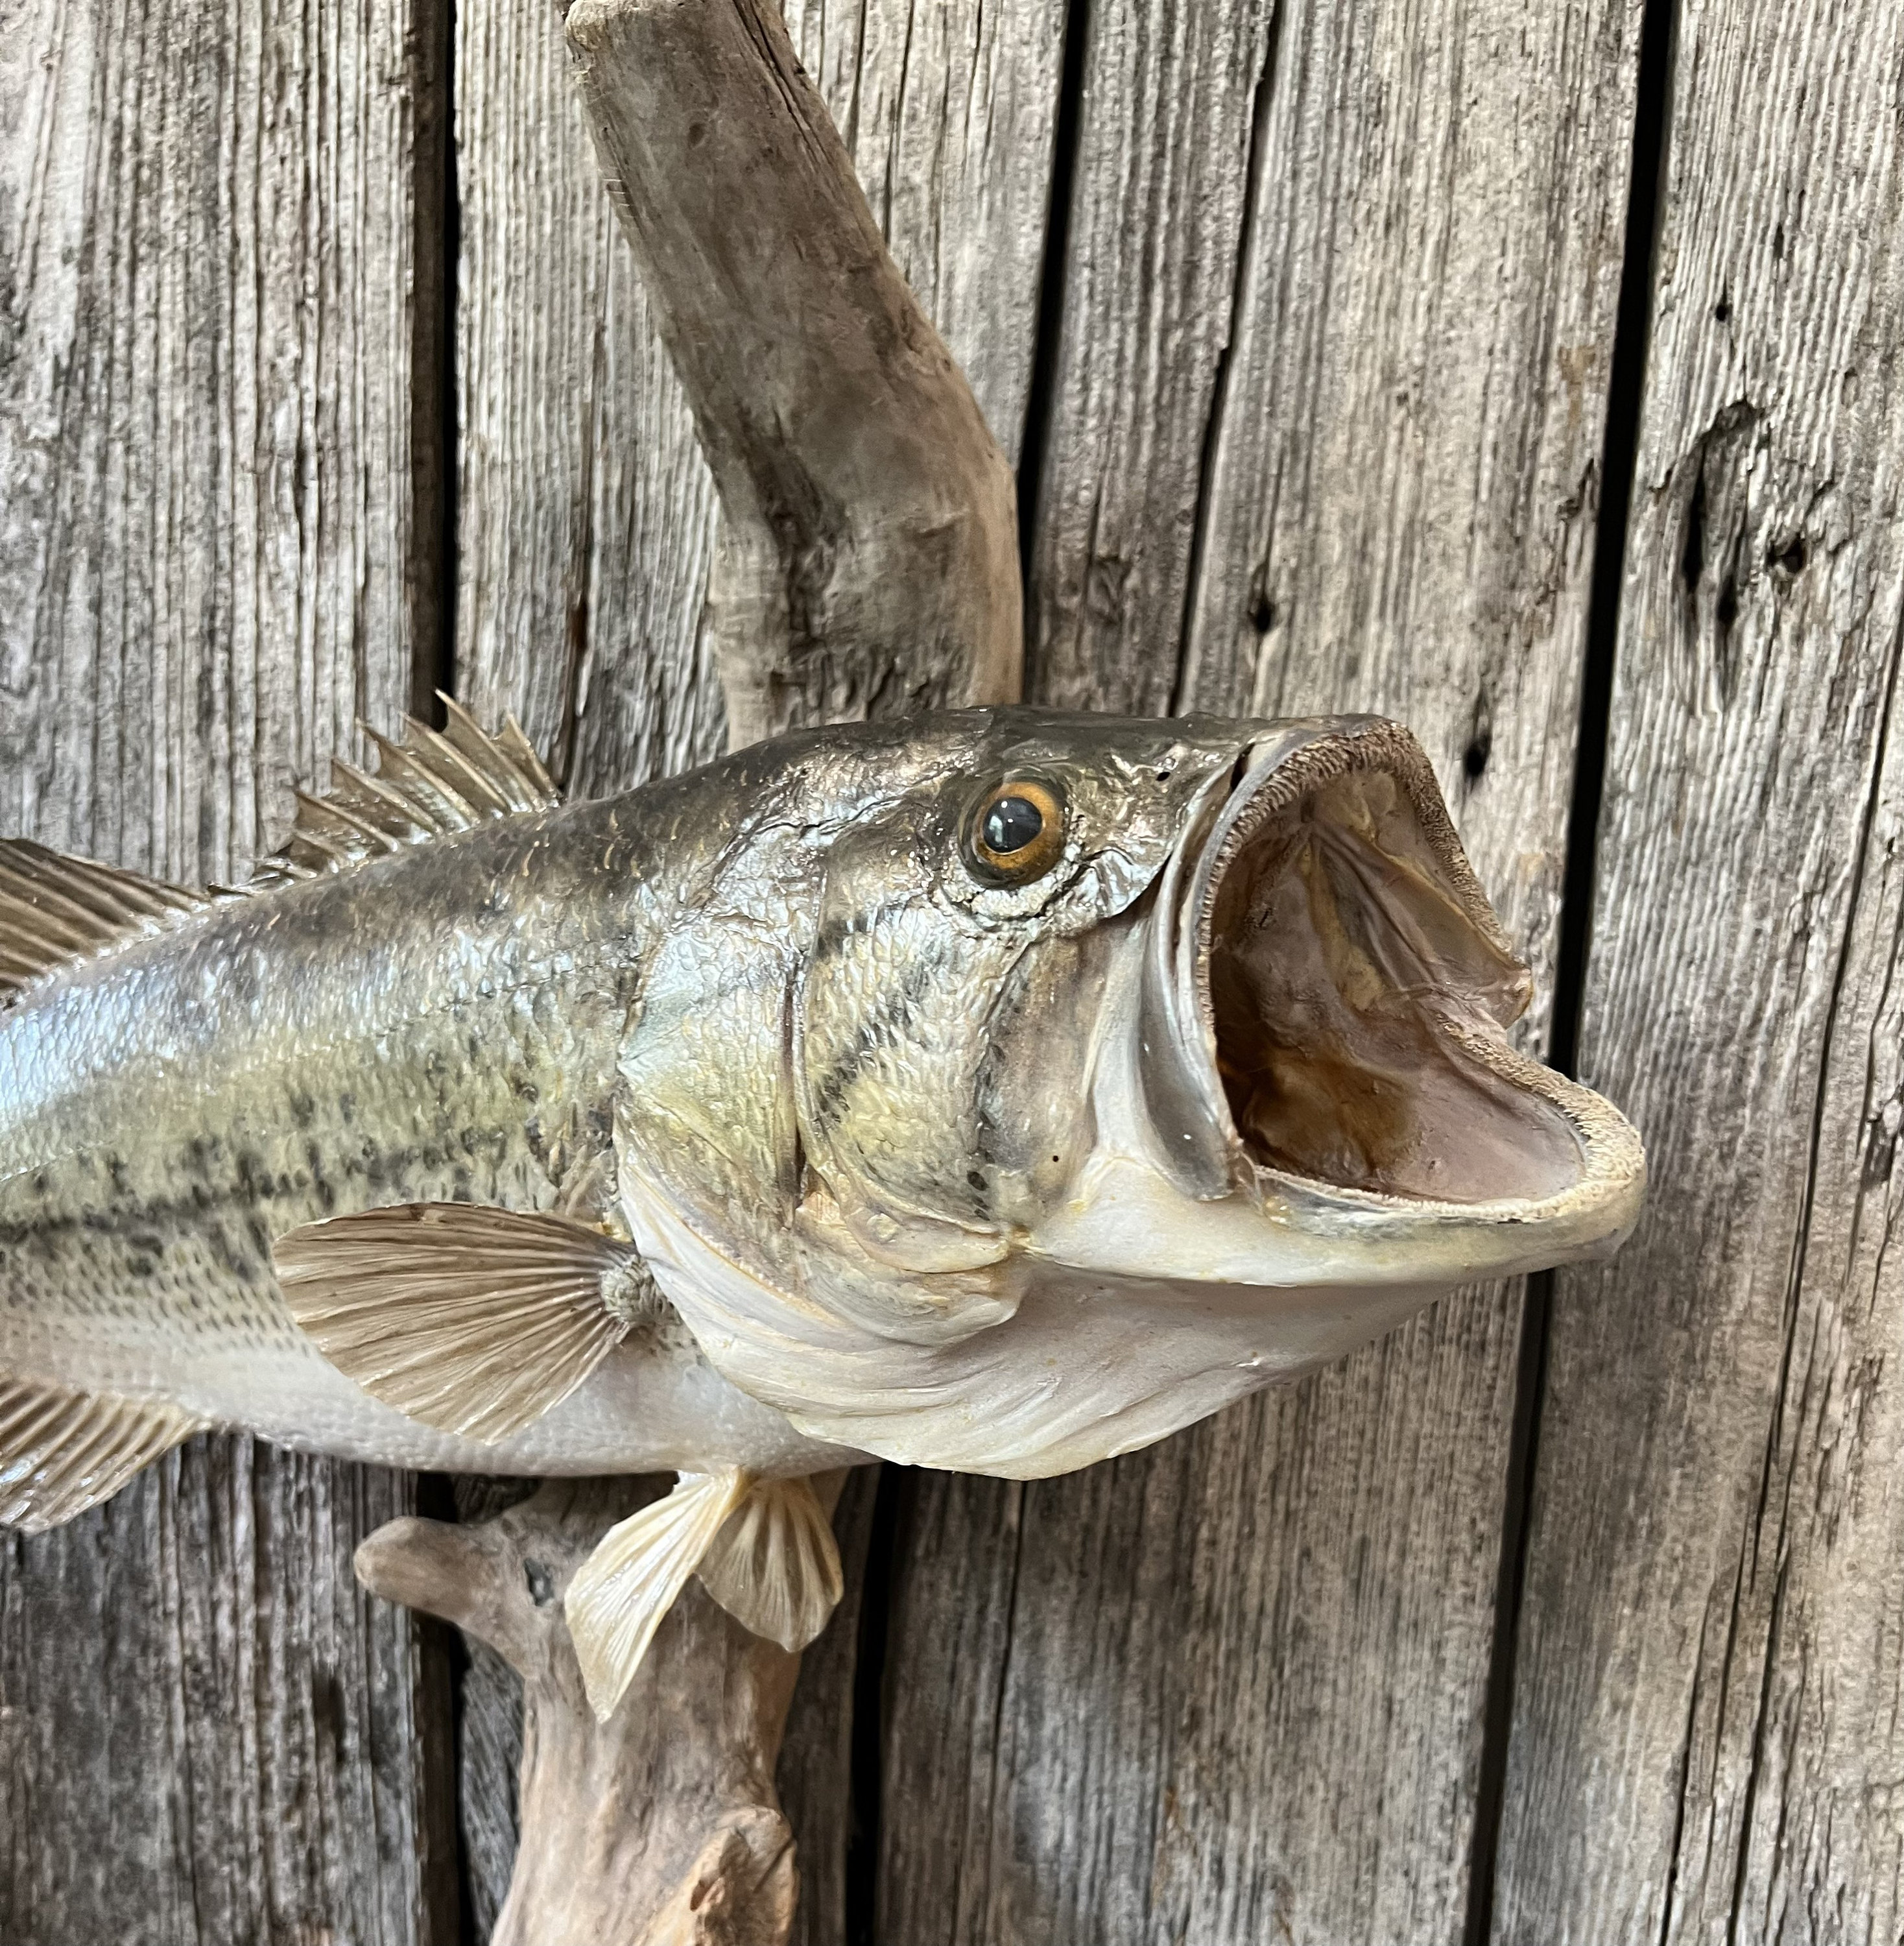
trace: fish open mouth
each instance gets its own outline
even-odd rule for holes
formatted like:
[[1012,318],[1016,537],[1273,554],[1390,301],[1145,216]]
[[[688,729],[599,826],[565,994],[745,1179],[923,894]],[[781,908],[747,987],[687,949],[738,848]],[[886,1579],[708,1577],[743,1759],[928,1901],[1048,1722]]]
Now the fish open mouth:
[[1304,727],[1250,752],[1180,854],[1150,982],[1152,1021],[1176,1049],[1175,1075],[1146,1074],[1153,1111],[1177,1138],[1172,1153],[1183,1186],[1206,1198],[1245,1185],[1305,1203],[1384,1203],[1478,1213],[1480,1205],[1524,1222],[1563,1217],[1565,1229],[1609,1232],[1630,1222],[1639,1151],[1630,1127],[1601,1099],[1514,1051],[1504,1031],[1526,1008],[1532,981],[1509,949],[1459,845],[1424,755],[1406,731],[1374,718]]

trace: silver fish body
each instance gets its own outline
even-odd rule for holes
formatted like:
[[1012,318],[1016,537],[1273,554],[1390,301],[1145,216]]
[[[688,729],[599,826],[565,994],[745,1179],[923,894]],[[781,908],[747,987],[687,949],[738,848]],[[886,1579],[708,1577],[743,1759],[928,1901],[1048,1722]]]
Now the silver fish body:
[[[0,1374],[73,1390],[169,1402],[198,1420],[387,1464],[535,1473],[735,1467],[795,1475],[870,1453],[1021,1477],[1062,1471],[1151,1441],[1257,1387],[1341,1354],[1456,1283],[1611,1248],[1633,1221],[1643,1179],[1637,1141],[1606,1104],[1513,1052],[1504,1030],[1527,996],[1409,740],[1370,718],[1304,723],[1140,722],[993,710],[789,737],[610,801],[520,812],[216,904],[34,979],[0,1015]],[[394,1204],[463,1204],[567,1215],[634,1243],[665,1296],[573,1392],[524,1429],[489,1443],[426,1425],[346,1376],[294,1320],[273,1270],[280,1238]]]

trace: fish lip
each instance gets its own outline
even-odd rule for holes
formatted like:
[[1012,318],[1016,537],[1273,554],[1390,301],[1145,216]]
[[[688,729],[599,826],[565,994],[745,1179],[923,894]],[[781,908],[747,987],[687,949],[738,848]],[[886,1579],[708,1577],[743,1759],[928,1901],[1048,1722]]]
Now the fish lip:
[[[1602,1097],[1513,1049],[1500,1032],[1521,1015],[1532,997],[1532,978],[1515,956],[1459,843],[1427,756],[1407,730],[1380,718],[1354,716],[1279,725],[1243,747],[1230,773],[1214,777],[1191,806],[1183,832],[1161,877],[1149,927],[1140,1015],[1140,1073],[1159,1163],[1183,1193],[1203,1202],[1240,1195],[1298,1222],[1347,1235],[1360,1231],[1396,1241],[1409,1234],[1502,1225],[1545,1238],[1541,1262],[1613,1248],[1632,1227],[1644,1188],[1644,1160],[1636,1132]],[[1356,771],[1386,772],[1407,795],[1446,895],[1502,970],[1502,981],[1467,1021],[1437,1015],[1436,1024],[1464,1052],[1515,1091],[1556,1110],[1580,1152],[1575,1179],[1549,1194],[1456,1200],[1393,1193],[1289,1172],[1258,1155],[1239,1131],[1220,1072],[1211,972],[1216,907],[1227,874],[1260,833],[1304,792]]]

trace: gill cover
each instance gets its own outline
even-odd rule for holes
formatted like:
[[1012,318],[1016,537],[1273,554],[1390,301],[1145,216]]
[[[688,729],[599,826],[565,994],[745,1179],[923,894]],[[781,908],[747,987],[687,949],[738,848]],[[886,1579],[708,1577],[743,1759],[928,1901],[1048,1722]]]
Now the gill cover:
[[[1185,724],[1129,723],[1014,711],[964,712],[861,752],[843,735],[825,765],[763,798],[742,840],[727,847],[687,922],[663,940],[648,962],[620,1063],[625,1090],[617,1126],[626,1194],[665,1206],[735,1266],[801,1290],[824,1262],[832,1305],[875,1331],[933,1341],[994,1324],[1016,1303],[1014,1277],[1001,1272],[1028,1209],[1075,1166],[1090,1137],[1082,1078],[1103,948],[1094,935],[1142,898],[1171,857],[1190,798],[1235,756],[1227,740],[1199,739]],[[1060,816],[1027,873],[977,856],[983,812],[1011,786]],[[1072,1072],[1027,1095],[1009,1070],[1061,1047]],[[1088,764],[1077,762],[1079,725],[1089,724]]]

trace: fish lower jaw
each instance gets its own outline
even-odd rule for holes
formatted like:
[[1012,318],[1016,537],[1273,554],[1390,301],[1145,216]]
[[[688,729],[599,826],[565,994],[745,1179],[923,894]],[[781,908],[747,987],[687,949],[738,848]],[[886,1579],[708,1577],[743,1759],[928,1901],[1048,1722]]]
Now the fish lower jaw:
[[1254,1188],[1205,1201],[1188,1195],[1146,1157],[1100,1150],[1085,1164],[1071,1195],[1027,1234],[1027,1254],[1077,1272],[1198,1284],[1226,1283],[1275,1289],[1420,1287],[1430,1293],[1483,1279],[1519,1274],[1612,1250],[1632,1228],[1643,1194],[1643,1175],[1624,1166],[1584,1173],[1577,1182],[1545,1199],[1466,1204],[1396,1198],[1258,1171]]

